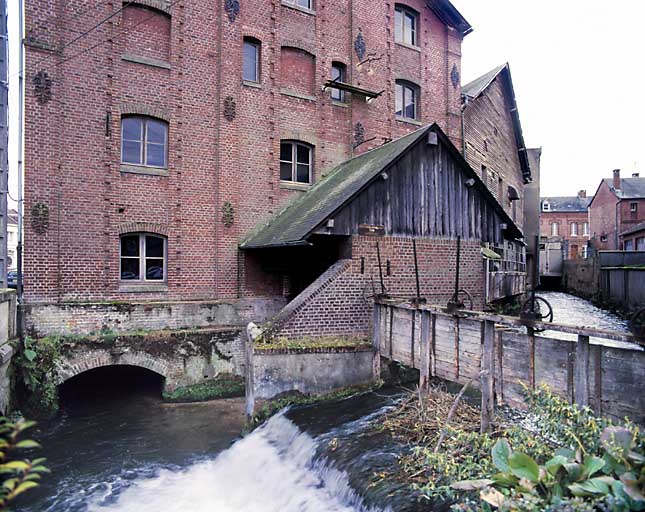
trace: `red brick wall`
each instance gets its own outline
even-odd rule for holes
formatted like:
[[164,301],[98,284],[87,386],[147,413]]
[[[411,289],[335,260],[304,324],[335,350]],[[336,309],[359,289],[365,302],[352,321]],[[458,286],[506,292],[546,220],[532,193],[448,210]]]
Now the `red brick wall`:
[[466,159],[475,171],[482,177],[482,166],[487,167],[487,186],[503,207],[509,216],[513,217],[513,203],[508,200],[508,185],[514,186],[521,198],[515,202],[515,222],[523,230],[524,200],[524,183],[512,119],[510,110],[512,106],[511,99],[507,97],[502,77],[498,76],[482,95],[467,104],[464,113],[464,120],[466,147]]
[[[243,2],[238,17],[231,23],[221,3],[180,0],[173,4],[171,17],[143,7],[129,7],[90,32],[91,28],[123,6],[120,2],[95,5],[85,0],[30,0],[26,2],[27,66],[25,154],[25,293],[28,302],[100,300],[175,300],[237,297],[245,274],[237,248],[240,240],[259,223],[283,207],[298,192],[280,183],[278,158],[280,138],[298,139],[315,145],[314,175],[317,180],[337,162],[418,128],[394,119],[394,80],[411,76],[421,87],[422,123],[437,122],[460,145],[460,89],[451,85],[449,75],[453,65],[460,67],[461,37],[445,26],[422,0],[408,0],[409,5],[421,13],[420,52],[394,43],[394,4],[356,0],[349,9],[319,1],[314,15],[284,6],[277,0],[251,0]],[[156,224],[168,237],[167,289],[134,293],[124,291],[119,282],[119,226],[135,222]],[[168,176],[153,176],[120,172],[120,117],[124,103],[164,113],[169,123]],[[280,49],[284,46],[303,48],[315,56],[314,101],[282,95]],[[351,84],[384,93],[371,104],[353,96],[346,107],[334,105],[320,87],[330,75],[331,61],[345,62]],[[251,36],[262,42],[261,82],[257,88],[241,84],[243,37]],[[32,79],[42,69],[52,78],[51,99],[43,105],[37,101]],[[34,230],[32,209],[37,202],[47,206],[49,227],[42,232]],[[126,53],[169,61],[170,69],[121,59]],[[360,65],[353,46],[360,28],[365,39],[369,61]],[[354,127],[360,121],[365,129],[365,139],[375,139],[352,150]],[[55,55],[49,50],[62,47],[72,36],[90,30],[83,39]],[[228,96],[236,103],[234,119],[224,118],[224,103]],[[233,208],[233,225],[224,225],[222,208],[229,202]],[[162,5],[163,0],[144,0],[139,4]]]
[[[621,200],[619,208],[619,234],[645,221],[645,198],[643,199],[625,199]],[[636,203],[636,212],[631,212],[631,204]]]
[[[608,185],[603,180],[589,208],[590,233],[594,241],[595,247],[600,250],[613,250],[618,249],[616,224],[617,218],[617,209],[616,205],[618,200],[615,194],[610,190]],[[606,241],[602,241],[602,236],[606,236]]]
[[315,57],[308,52],[297,48],[283,46],[281,49],[281,59],[280,63],[281,69],[281,83],[282,87],[290,91],[310,95],[315,94]]
[[[567,242],[568,246],[567,258],[572,258],[581,257],[583,248],[589,240],[591,236],[584,236],[584,222],[589,222],[588,212],[548,212],[542,211],[540,214],[540,236],[550,239],[556,238],[562,241]],[[551,227],[554,222],[558,223],[558,236],[553,238],[552,234]],[[571,236],[571,224],[575,222],[578,226],[577,236]],[[571,251],[574,245],[578,250]]]
[[[343,271],[319,293],[315,293],[282,327],[276,335],[293,338],[308,336],[368,336],[371,318],[373,288],[380,294],[379,271],[376,244],[378,240],[386,291],[392,297],[413,298],[416,293],[412,238],[388,237],[380,238],[355,236],[351,238],[351,259]],[[454,285],[456,262],[456,241],[444,239],[417,240],[420,286],[421,294],[431,304],[446,304],[454,292]],[[482,309],[484,293],[484,267],[479,242],[462,241],[460,288],[467,290],[473,296],[475,309]],[[387,276],[386,269],[389,259],[391,274]],[[361,274],[361,258],[364,258],[364,272]],[[311,293],[310,289],[302,293]]]

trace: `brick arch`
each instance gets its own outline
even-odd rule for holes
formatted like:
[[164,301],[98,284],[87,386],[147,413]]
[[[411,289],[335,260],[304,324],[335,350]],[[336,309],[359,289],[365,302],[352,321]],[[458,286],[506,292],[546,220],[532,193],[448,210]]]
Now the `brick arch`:
[[130,0],[128,5],[139,5],[151,8],[162,12],[168,15],[171,15],[171,10],[172,0]]
[[306,52],[315,58],[316,52],[314,44],[308,41],[300,39],[285,39],[280,42],[280,48],[294,48]]
[[107,351],[102,351],[99,353],[91,353],[75,359],[67,364],[62,366],[58,371],[56,382],[59,385],[78,375],[94,369],[110,366],[133,366],[146,369],[158,374],[165,379],[168,379],[169,373],[169,367],[167,363],[144,352],[127,352],[118,355],[114,355]]
[[163,108],[140,103],[122,103],[119,108],[121,115],[141,115],[156,118],[165,121],[169,123],[171,118],[170,111]]
[[118,234],[120,235],[128,233],[151,233],[161,235],[167,237],[169,231],[168,226],[163,224],[150,222],[145,222],[133,221],[131,222],[127,222],[119,225],[117,229]]

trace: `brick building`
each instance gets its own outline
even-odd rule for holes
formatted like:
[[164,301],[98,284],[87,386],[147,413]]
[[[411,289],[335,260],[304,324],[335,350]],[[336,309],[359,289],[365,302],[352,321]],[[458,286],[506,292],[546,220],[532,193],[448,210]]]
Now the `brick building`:
[[[26,68],[28,73],[25,126],[25,301],[32,310],[52,304],[106,302],[240,301],[251,298],[294,297],[337,259],[336,249],[318,253],[312,265],[295,273],[287,271],[301,255],[290,252],[283,259],[259,257],[257,251],[239,251],[239,244],[287,205],[306,194],[338,164],[432,123],[458,148],[463,148],[460,74],[461,40],[472,28],[448,0],[409,0],[394,4],[360,1],[342,5],[324,0],[264,0],[208,2],[204,0],[140,0],[92,5],[84,0],[26,0]],[[512,221],[505,223],[515,239],[522,236]]]
[[580,190],[577,196],[569,197],[541,197],[540,232],[540,238],[542,243],[548,242],[561,243],[563,259],[573,259],[581,257],[586,257],[588,244],[590,237],[588,213],[588,206],[591,200],[586,195],[586,191]]
[[620,247],[626,251],[645,251],[645,221],[632,227],[620,234]]
[[621,178],[619,169],[613,171],[613,178],[602,180],[589,206],[589,218],[591,233],[594,240],[594,246],[601,250],[618,250],[623,249],[621,242],[621,233],[629,232],[639,224],[645,221],[645,178],[641,178],[638,173],[633,173],[630,178]]

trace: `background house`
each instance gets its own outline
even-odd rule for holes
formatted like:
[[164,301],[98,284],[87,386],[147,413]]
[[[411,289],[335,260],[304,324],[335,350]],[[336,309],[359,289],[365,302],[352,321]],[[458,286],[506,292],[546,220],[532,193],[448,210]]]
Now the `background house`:
[[588,206],[591,200],[586,195],[586,191],[580,190],[577,196],[569,197],[541,197],[540,230],[540,243],[561,243],[562,259],[573,259],[587,256],[587,248],[590,237],[588,213]]
[[622,248],[620,235],[631,230],[641,223],[645,221],[645,178],[640,177],[638,173],[634,173],[628,178],[621,178],[619,168],[613,171],[613,177],[602,180],[589,207],[589,215],[591,232],[596,248],[603,250],[618,250]]

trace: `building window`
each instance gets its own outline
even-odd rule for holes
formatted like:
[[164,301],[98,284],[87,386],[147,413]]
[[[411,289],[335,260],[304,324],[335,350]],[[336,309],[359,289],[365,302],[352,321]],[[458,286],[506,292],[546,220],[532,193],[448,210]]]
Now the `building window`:
[[282,141],[280,148],[280,179],[283,181],[288,181],[307,184],[311,183],[313,174],[312,170],[313,164],[313,148],[309,145],[300,142],[292,141]]
[[[346,68],[344,64],[333,61],[331,71],[331,80],[339,82],[346,82]],[[331,88],[330,93],[331,99],[341,102],[345,102],[345,91],[338,89]]]
[[166,280],[166,251],[167,240],[163,236],[141,233],[143,234],[129,234],[120,236],[120,280],[130,282],[160,282]]
[[588,245],[585,244],[582,248],[582,256],[584,259],[588,259],[589,254],[589,250]]
[[633,251],[634,249],[634,240],[632,239],[628,239],[630,240],[625,240],[624,245],[624,251]]
[[395,8],[395,41],[401,43],[414,46],[418,46],[418,15],[415,11],[403,6],[397,5]]
[[260,82],[260,43],[258,40],[251,38],[244,38],[243,47],[243,70],[242,74],[243,80],[256,83]]
[[571,236],[578,236],[578,227],[577,223],[573,222],[570,226],[571,232]]
[[157,119],[144,117],[123,117],[122,122],[122,153],[121,160],[123,164],[127,164],[161,168],[167,168],[167,155],[168,123]]
[[607,242],[608,240],[608,236],[606,235],[601,235],[600,240],[602,242]]
[[638,237],[640,238],[636,238],[636,250],[641,251],[645,251],[645,237]]
[[313,1],[311,0],[283,0],[283,3],[289,4],[304,8],[309,10],[313,10]]
[[630,202],[630,210],[631,218],[637,218],[638,210],[638,203],[636,202]]
[[551,210],[549,202],[545,200],[542,204],[542,207],[543,211],[549,211]]
[[558,236],[559,232],[558,224],[557,222],[553,222],[551,225],[551,236]]
[[419,88],[411,83],[403,81],[396,81],[395,98],[395,115],[401,118],[414,120],[418,119]]
[[583,223],[583,235],[585,236],[589,236],[589,226],[588,222],[584,222],[586,223]]

